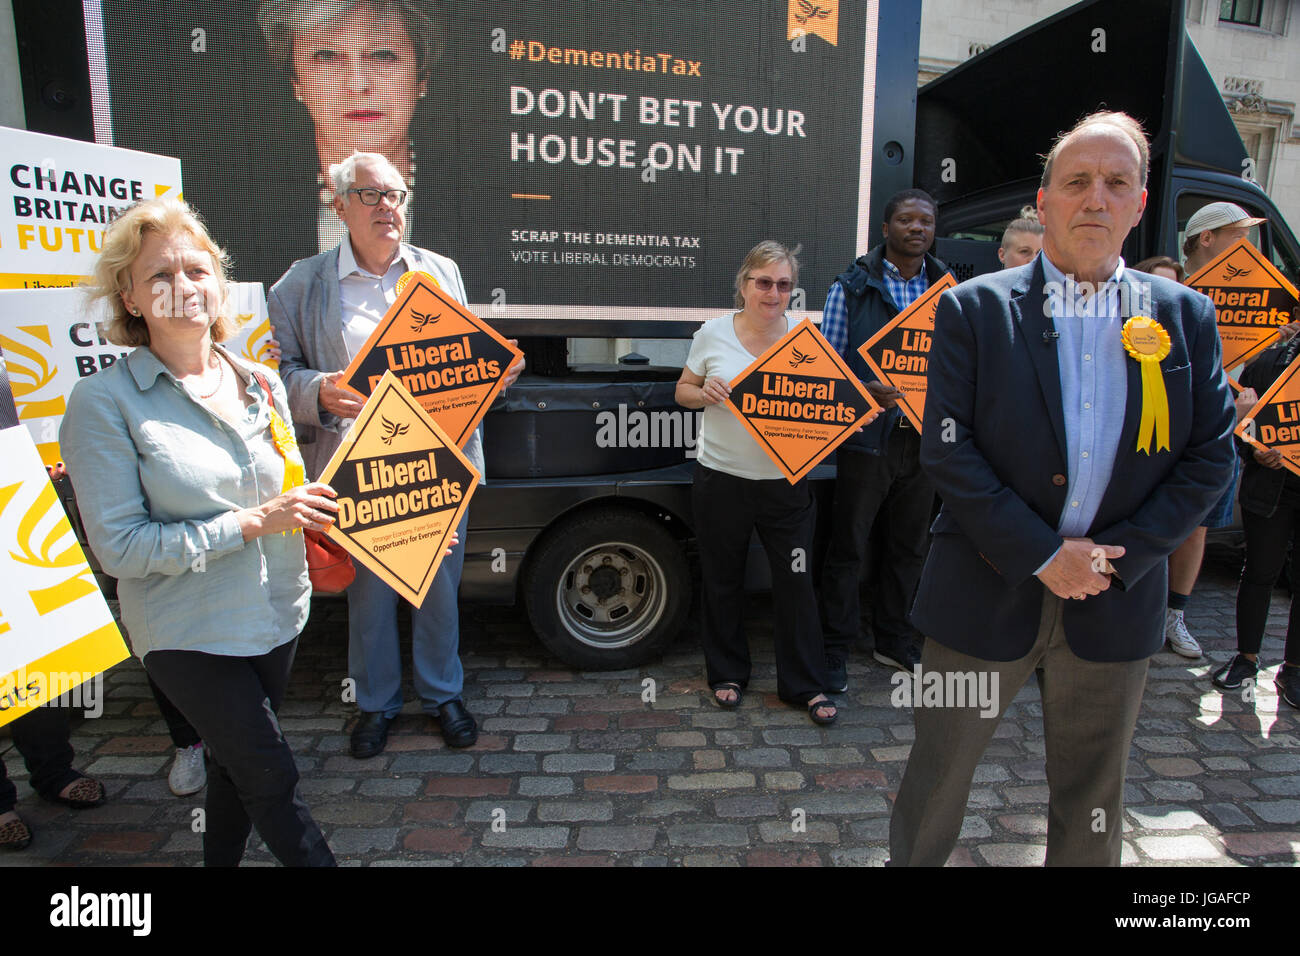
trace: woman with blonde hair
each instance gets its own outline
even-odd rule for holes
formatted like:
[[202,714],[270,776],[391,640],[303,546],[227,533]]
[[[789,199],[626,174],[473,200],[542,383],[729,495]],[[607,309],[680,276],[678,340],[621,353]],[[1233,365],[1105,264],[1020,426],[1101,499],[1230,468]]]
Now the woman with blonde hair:
[[201,735],[209,756],[204,859],[206,866],[237,866],[254,826],[273,854],[285,865],[332,866],[335,858],[297,790],[298,772],[275,715],[284,697],[299,632],[307,621],[310,593],[301,528],[328,529],[337,510],[332,489],[321,483],[305,484],[283,387],[275,373],[219,346],[237,330],[228,308],[225,256],[187,205],[166,197],[137,204],[109,225],[95,272],[92,298],[106,301],[112,314],[105,335],[114,344],[136,347],[124,360],[76,384],[59,434],[91,547],[106,571],[116,577],[123,622],[146,671]]

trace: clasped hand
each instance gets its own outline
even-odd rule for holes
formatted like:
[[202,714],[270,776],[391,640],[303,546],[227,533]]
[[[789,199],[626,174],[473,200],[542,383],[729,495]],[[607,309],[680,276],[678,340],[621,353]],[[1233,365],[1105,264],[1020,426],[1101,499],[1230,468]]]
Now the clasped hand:
[[1066,538],[1061,548],[1048,565],[1036,576],[1056,595],[1064,599],[1084,599],[1108,589],[1111,583],[1109,575],[1115,572],[1109,560],[1124,556],[1125,550],[1122,546],[1097,544],[1088,538]]

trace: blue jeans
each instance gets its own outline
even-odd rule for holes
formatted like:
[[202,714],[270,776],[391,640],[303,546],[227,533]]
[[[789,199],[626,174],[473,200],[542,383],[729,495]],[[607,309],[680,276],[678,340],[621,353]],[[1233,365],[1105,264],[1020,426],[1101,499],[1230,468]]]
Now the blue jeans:
[[[398,594],[357,561],[355,580],[348,590],[349,644],[349,673],[356,683],[356,703],[362,712],[382,712],[388,717],[395,717],[402,708],[400,641],[397,626]],[[457,531],[461,542],[442,563],[420,608],[411,608],[413,683],[425,711],[433,714],[440,705],[460,697],[463,684],[463,670],[459,655],[458,590],[463,567],[468,515],[467,511]]]

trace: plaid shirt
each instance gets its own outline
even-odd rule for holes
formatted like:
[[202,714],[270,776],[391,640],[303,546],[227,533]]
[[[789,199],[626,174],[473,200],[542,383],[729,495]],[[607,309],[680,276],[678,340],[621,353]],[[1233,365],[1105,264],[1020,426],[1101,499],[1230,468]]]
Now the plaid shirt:
[[[829,290],[823,310],[821,332],[831,346],[843,357],[847,357],[848,341],[847,310],[842,286],[837,280]],[[917,275],[910,279],[905,280],[895,265],[885,257],[883,275],[891,300],[900,312],[904,310],[917,300],[929,286],[927,273],[924,263]]]

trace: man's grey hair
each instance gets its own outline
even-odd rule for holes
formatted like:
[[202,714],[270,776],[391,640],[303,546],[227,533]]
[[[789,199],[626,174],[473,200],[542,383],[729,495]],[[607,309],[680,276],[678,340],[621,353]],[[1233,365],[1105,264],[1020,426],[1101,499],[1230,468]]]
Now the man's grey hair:
[[407,187],[398,170],[384,155],[378,153],[354,152],[350,156],[338,163],[331,165],[328,170],[328,175],[336,197],[342,198],[346,203],[349,199],[348,190],[352,189],[356,181],[356,167],[358,162],[365,160],[386,167],[398,180],[403,182],[403,190]]

